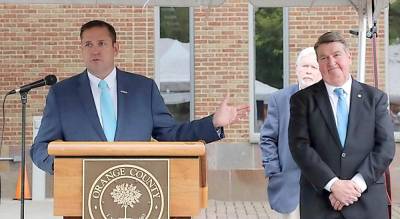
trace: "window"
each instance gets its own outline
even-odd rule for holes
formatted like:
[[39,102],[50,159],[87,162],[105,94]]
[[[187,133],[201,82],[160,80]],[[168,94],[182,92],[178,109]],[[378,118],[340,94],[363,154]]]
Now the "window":
[[284,87],[288,84],[287,57],[288,52],[287,33],[287,9],[281,7],[259,8],[253,8],[250,4],[249,15],[249,60],[250,88],[251,86],[250,98],[252,101],[252,106],[250,118],[251,142],[258,142],[260,129],[265,119],[268,107],[267,105],[269,97],[272,93]]
[[400,14],[400,0],[391,1],[389,9],[389,35],[388,58],[388,81],[388,91],[390,102],[390,110],[391,114],[394,124],[395,132],[400,132],[400,87],[398,84],[400,80],[400,76],[399,72],[400,66],[400,22],[399,18]]
[[170,112],[173,114],[177,121],[184,122],[188,121],[193,118],[194,111],[193,108],[193,86],[192,82],[193,74],[193,58],[192,21],[192,12],[191,8],[183,7],[155,7],[155,16],[156,22],[155,35],[156,67],[155,80]]

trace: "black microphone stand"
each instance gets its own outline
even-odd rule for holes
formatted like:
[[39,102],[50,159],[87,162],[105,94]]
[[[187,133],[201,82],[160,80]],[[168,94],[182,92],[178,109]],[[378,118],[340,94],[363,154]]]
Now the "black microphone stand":
[[25,183],[25,143],[26,115],[26,111],[27,97],[28,91],[20,93],[22,106],[22,115],[21,142],[21,188],[20,207],[21,205],[20,212],[20,219],[24,219],[24,203],[25,197],[24,199]]
[[20,215],[20,219],[24,219],[24,215],[25,185],[25,150],[26,120],[26,113],[27,95],[28,93],[31,89],[47,85],[51,85],[56,84],[57,80],[56,76],[52,75],[48,75],[43,79],[39,80],[23,86],[18,89],[15,89],[8,92],[7,95],[11,94],[20,93],[22,106],[22,116],[21,143],[21,186],[20,184],[21,189],[20,206],[21,204]]

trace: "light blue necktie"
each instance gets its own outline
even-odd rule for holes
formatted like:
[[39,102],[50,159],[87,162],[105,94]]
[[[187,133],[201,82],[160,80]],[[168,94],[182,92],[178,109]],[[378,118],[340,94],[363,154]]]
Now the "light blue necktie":
[[100,100],[100,108],[102,121],[103,125],[103,129],[108,142],[114,141],[115,134],[116,128],[116,118],[114,110],[114,108],[111,96],[107,82],[103,80],[101,80],[98,85],[101,91]]
[[338,96],[337,109],[336,113],[337,121],[337,128],[342,147],[344,147],[347,132],[348,116],[348,112],[346,100],[345,95],[346,95],[343,89],[341,88],[336,88],[335,90],[334,88],[334,93]]

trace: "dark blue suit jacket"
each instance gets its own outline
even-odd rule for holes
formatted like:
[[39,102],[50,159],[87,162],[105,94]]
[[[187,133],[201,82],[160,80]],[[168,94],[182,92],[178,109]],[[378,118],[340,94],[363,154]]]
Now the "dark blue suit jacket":
[[[220,139],[212,123],[212,116],[186,123],[178,124],[170,114],[156,85],[153,80],[139,75],[122,71],[117,68],[117,100],[118,104],[117,121],[117,128],[115,137],[115,141],[149,141],[152,137],[157,140],[162,141],[193,141],[202,140],[208,143]],[[52,167],[54,158],[48,154],[48,143],[55,140],[72,141],[107,141],[99,120],[90,86],[88,76],[86,70],[84,72],[58,83],[51,88],[48,94],[40,128],[30,151],[31,157],[33,161],[38,167],[51,174],[54,172]]]

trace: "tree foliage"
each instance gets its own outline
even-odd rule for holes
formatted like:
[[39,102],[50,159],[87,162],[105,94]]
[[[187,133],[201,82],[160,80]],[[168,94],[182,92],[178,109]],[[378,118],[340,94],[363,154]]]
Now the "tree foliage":
[[255,15],[255,29],[256,59],[256,79],[275,88],[283,88],[283,12],[282,8],[259,8]]
[[160,38],[168,38],[175,39],[181,42],[188,43],[189,41],[189,8],[185,7],[160,7]]
[[400,42],[400,0],[397,0],[390,3],[389,10],[389,43],[392,44],[399,44]]

